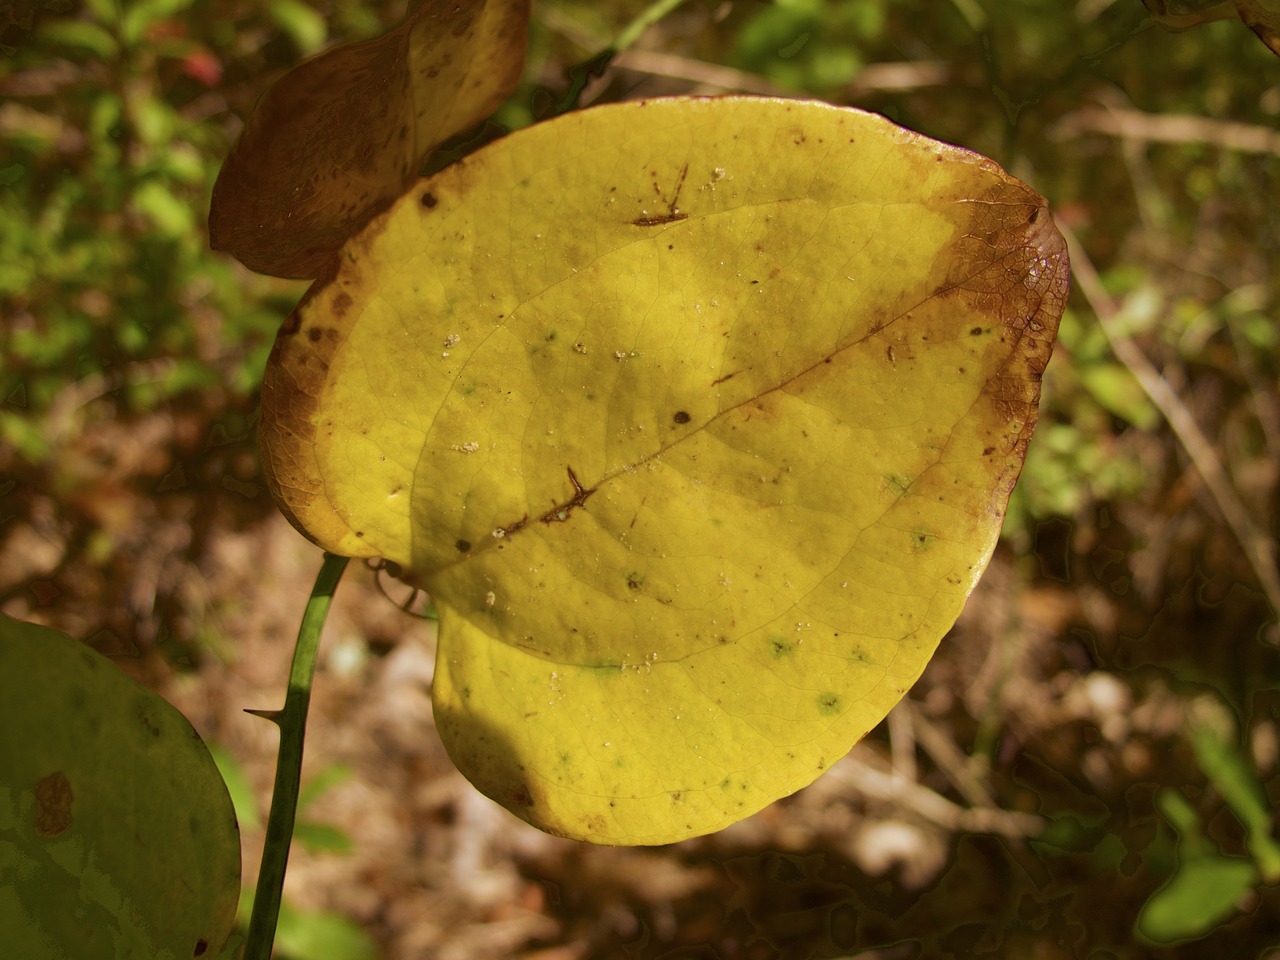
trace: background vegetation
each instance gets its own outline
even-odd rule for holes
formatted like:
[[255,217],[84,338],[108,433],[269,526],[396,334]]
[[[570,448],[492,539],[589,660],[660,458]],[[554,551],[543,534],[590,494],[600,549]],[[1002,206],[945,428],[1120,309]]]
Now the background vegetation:
[[[874,110],[925,134],[982,151],[1042,191],[1075,241],[1076,285],[1046,382],[1040,426],[992,568],[922,682],[885,725],[812,788],[719,835],[652,851],[598,850],[541,837],[475,795],[450,768],[430,725],[431,623],[401,613],[368,575],[343,584],[324,654],[308,747],[313,786],[290,878],[282,951],[293,958],[524,957],[1263,957],[1280,938],[1273,809],[1280,803],[1280,698],[1274,545],[1280,504],[1280,363],[1277,309],[1280,243],[1280,63],[1242,25],[1225,20],[1176,35],[1152,26],[1139,0],[687,0],[586,89],[586,102],[689,92],[809,95]],[[327,44],[374,35],[403,15],[403,3],[206,0],[62,0],[0,7],[0,608],[83,638],[172,699],[215,743],[243,815],[250,880],[261,837],[253,810],[270,781],[271,731],[240,708],[279,705],[289,644],[319,557],[277,517],[260,481],[252,439],[255,388],[274,332],[302,285],[255,276],[207,249],[205,218],[216,169],[258,94],[290,65]],[[452,146],[447,157],[549,113],[564,95],[567,68],[596,55],[645,3],[536,2],[526,82],[490,124]]]

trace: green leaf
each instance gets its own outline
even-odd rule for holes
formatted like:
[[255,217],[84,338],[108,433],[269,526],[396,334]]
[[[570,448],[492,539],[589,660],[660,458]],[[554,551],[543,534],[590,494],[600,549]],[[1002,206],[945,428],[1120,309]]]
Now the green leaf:
[[60,633],[0,616],[0,828],[0,920],[6,955],[31,960],[218,956],[232,929],[240,879],[239,838],[231,802],[210,755],[186,719],[164,700],[130,680],[102,656]]
[[1154,893],[1144,906],[1137,921],[1137,930],[1143,936],[1156,943],[1167,944],[1200,938],[1226,919],[1236,910],[1240,900],[1259,879],[1253,863],[1247,859],[1226,857],[1219,854],[1206,854],[1184,860],[1172,878]]
[[125,8],[120,24],[121,33],[128,45],[133,46],[143,39],[146,32],[153,24],[171,17],[190,6],[194,0],[134,0],[122,4]]
[[261,825],[261,820],[256,793],[242,765],[225,749],[215,744],[209,744],[209,751],[227,788],[238,821],[242,829],[255,832]]
[[166,185],[157,179],[144,181],[133,193],[131,201],[136,210],[147,218],[163,236],[175,238],[190,236],[195,229],[195,222],[190,204],[177,197]]
[[309,56],[319,50],[325,43],[328,33],[324,18],[311,7],[300,0],[271,0],[267,8],[271,18],[283,32],[287,34],[302,55]]
[[1184,794],[1177,789],[1165,787],[1159,790],[1155,798],[1157,807],[1161,813],[1169,822],[1177,834],[1180,848],[1195,856],[1217,851],[1204,835],[1199,816],[1194,807]]
[[40,28],[42,38],[54,44],[89,52],[99,59],[105,61],[113,59],[119,53],[119,47],[116,41],[108,31],[98,24],[81,20],[60,19],[48,23]]
[[292,960],[374,960],[377,955],[377,948],[371,937],[348,918],[329,912],[302,911],[285,904],[281,907],[276,938],[276,947],[280,954]]
[[310,821],[300,821],[295,824],[293,840],[301,844],[313,853],[329,852],[336,853],[347,853],[353,848],[353,841],[347,833],[335,825]]
[[332,553],[386,557],[432,596],[441,618],[434,698],[438,728],[459,768],[483,791],[544,830],[611,843],[661,843],[720,828],[809,783],[883,717],[920,674],[988,560],[1035,421],[1040,379],[1065,297],[1066,252],[1041,199],[987,160],[906,132],[871,114],[798,101],[724,98],[640,101],[579,112],[517,132],[418,185],[345,248],[336,277],[314,288],[279,337],[264,382],[260,442],[273,493],[296,525]]
[[316,277],[329,268],[343,242],[403,191],[428,154],[443,141],[475,125],[496,108],[517,84],[522,70],[528,18],[528,0],[425,0],[398,28],[377,39],[334,48],[290,71],[263,96],[218,175],[211,204],[210,228],[212,248],[229,251],[254,271],[288,277]]
[[342,764],[330,764],[313,775],[300,789],[297,808],[299,813],[303,812],[331,789],[345,782],[351,778],[352,772],[351,768]]
[[1280,846],[1271,835],[1272,817],[1262,785],[1258,781],[1249,762],[1227,733],[1213,723],[1198,723],[1193,720],[1191,727],[1191,739],[1198,763],[1246,829],[1250,851],[1267,882],[1280,881]]
[[1120,363],[1105,362],[1081,367],[1079,374],[1081,382],[1090,395],[1107,411],[1141,429],[1150,430],[1159,424],[1161,416],[1132,373]]

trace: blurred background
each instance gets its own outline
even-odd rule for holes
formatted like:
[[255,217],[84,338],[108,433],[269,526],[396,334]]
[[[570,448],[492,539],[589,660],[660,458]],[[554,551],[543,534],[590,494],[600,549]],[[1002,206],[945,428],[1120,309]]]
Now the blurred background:
[[[1140,0],[687,0],[648,30],[584,91],[584,103],[681,93],[811,96],[877,111],[914,130],[985,153],[1045,194],[1073,244],[1073,292],[1046,378],[1040,424],[992,566],[920,683],[889,719],[812,787],[719,834],[656,849],[597,849],[540,835],[478,795],[449,764],[431,724],[434,625],[406,590],[365,568],[348,571],[326,631],[307,744],[304,800],[277,953],[292,960],[586,958],[1280,957],[1280,850],[1272,836],[1280,789],[1280,663],[1275,542],[1280,497],[1280,62],[1241,23],[1225,20],[1175,34],[1152,24]],[[0,610],[70,632],[173,701],[213,746],[238,807],[251,886],[274,761],[275,728],[241,710],[280,706],[297,622],[321,557],[279,517],[262,483],[253,438],[256,389],[273,335],[305,285],[255,275],[207,248],[208,199],[219,165],[258,95],[290,66],[331,44],[378,35],[402,17],[405,3],[340,0],[22,0],[0,3]],[[525,82],[489,124],[446,148],[445,159],[553,112],[568,87],[568,70],[606,49],[644,1],[536,0]]]

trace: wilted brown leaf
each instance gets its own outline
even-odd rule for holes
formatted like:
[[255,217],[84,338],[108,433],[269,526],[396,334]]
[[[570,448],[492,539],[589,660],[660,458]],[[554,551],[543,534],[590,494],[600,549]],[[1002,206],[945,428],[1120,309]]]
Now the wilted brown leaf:
[[1142,0],[1154,21],[1169,29],[1180,30],[1217,20],[1238,18],[1246,24],[1272,52],[1280,56],[1280,0]]
[[396,29],[377,39],[338,47],[301,64],[276,83],[260,101],[223,166],[214,189],[210,217],[211,246],[229,252],[257,272],[287,277],[311,278],[320,275],[346,239],[402,192],[432,148],[485,118],[514,89],[522,70],[529,9],[527,0],[427,0]]

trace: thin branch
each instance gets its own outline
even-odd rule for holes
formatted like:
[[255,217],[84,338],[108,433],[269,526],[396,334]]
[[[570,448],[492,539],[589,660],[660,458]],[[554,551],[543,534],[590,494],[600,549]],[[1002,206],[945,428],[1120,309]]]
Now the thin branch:
[[275,780],[262,861],[260,868],[243,960],[270,960],[282,897],[282,891],[294,826],[299,792],[306,721],[321,632],[337,585],[348,562],[347,558],[326,553],[303,617],[294,654],[284,708],[273,716],[264,711],[251,711],[270,720],[281,728]]
[[911,712],[913,731],[920,745],[930,756],[940,770],[973,807],[992,808],[996,805],[993,798],[979,777],[974,774],[972,759],[964,754],[949,736],[945,735],[911,700],[903,700]]
[[613,66],[628,71],[690,82],[725,91],[735,91],[768,96],[787,96],[789,92],[756,74],[674,54],[642,49],[633,49],[618,53]]
[[958,805],[922,785],[882,771],[847,755],[828,775],[841,771],[851,787],[869,797],[902,805],[924,818],[952,832],[961,832],[993,834],[1009,838],[1020,838],[1038,835],[1044,828],[1044,820],[1040,816],[995,808],[966,808]]
[[1280,154],[1280,132],[1266,127],[1193,115],[1175,114],[1154,114],[1126,108],[1100,106],[1083,108],[1065,115],[1049,129],[1050,138],[1063,140],[1087,133],[1091,133],[1141,141],[1177,144],[1201,144],[1247,153]]
[[1116,358],[1128,369],[1169,424],[1203,481],[1209,493],[1240,545],[1274,613],[1280,614],[1280,574],[1277,570],[1275,543],[1257,528],[1244,505],[1214,448],[1183,401],[1133,340],[1117,329],[1118,307],[1103,286],[1095,267],[1077,238],[1068,226],[1059,221],[1058,226],[1067,241],[1076,283],[1093,310]]
[[617,55],[629,49],[646,30],[682,4],[686,0],[654,0],[619,32],[609,46],[589,59],[568,68],[569,87],[554,115],[558,115],[576,108],[583,93],[590,81],[603,75]]
[[903,699],[886,717],[891,749],[892,768],[895,775],[907,780],[918,781],[918,772],[915,753],[916,743],[913,727],[913,716],[908,699]]
[[[674,54],[642,49],[633,49],[618,54],[613,63],[618,68],[649,75],[681,80],[720,90],[741,92],[766,96],[796,96],[797,92],[777,85],[757,74]],[[871,93],[907,91],[952,83],[952,72],[949,65],[940,61],[919,61],[915,62],[888,62],[869,65],[860,70],[843,91],[844,97],[851,98]]]

